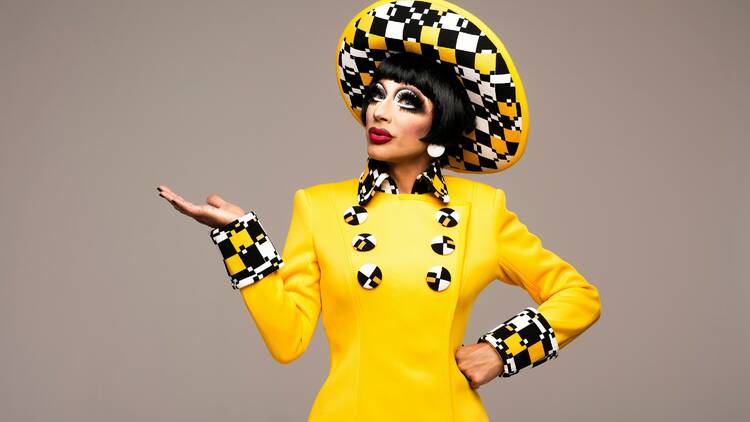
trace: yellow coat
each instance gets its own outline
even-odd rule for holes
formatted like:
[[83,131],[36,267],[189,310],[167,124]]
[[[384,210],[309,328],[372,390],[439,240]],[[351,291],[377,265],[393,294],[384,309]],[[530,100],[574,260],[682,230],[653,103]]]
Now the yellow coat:
[[[482,290],[495,279],[525,288],[552,329],[560,349],[598,320],[600,313],[599,291],[569,264],[547,249],[507,207],[503,190],[465,178],[445,176],[450,195],[449,205],[430,194],[375,194],[367,205],[367,219],[356,226],[344,221],[345,211],[356,204],[358,179],[316,185],[295,191],[291,223],[282,255],[283,264],[252,284],[240,288],[241,295],[271,355],[281,363],[292,362],[306,351],[320,315],[330,347],[330,371],[311,408],[309,422],[362,421],[489,421],[477,391],[473,390],[455,362],[455,351],[461,346],[472,305]],[[366,289],[358,281],[358,270],[365,264],[376,264],[383,275],[377,288]],[[443,291],[428,287],[426,273],[437,264],[450,271],[451,281]],[[456,249],[445,256],[432,249],[431,242],[438,235],[450,236]],[[460,216],[456,225],[449,228],[436,220],[436,212],[447,205]],[[372,250],[356,250],[352,240],[361,233],[373,234],[377,242]],[[531,350],[533,367],[549,358]],[[226,259],[229,275],[237,272]],[[256,242],[266,234],[255,235]]]

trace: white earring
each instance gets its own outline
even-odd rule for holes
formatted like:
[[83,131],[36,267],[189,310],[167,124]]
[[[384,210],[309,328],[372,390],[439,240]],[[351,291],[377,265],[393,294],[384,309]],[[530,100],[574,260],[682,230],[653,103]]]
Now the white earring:
[[433,143],[429,144],[427,149],[428,155],[434,158],[440,157],[444,152],[445,150],[445,146],[437,144],[431,144]]

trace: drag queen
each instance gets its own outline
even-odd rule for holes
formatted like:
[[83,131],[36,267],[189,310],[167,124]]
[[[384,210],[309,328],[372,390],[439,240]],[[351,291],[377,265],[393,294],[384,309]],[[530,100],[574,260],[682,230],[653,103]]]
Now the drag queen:
[[[560,350],[598,320],[600,313],[599,291],[570,264],[542,246],[541,241],[508,209],[504,190],[466,178],[442,174],[444,170],[474,174],[499,172],[518,162],[526,145],[529,120],[526,100],[519,75],[504,46],[490,28],[462,8],[441,0],[425,1],[377,1],[360,12],[346,26],[335,51],[338,86],[347,109],[364,129],[362,142],[368,153],[359,177],[297,189],[294,195],[290,227],[281,255],[255,214],[212,194],[205,205],[192,204],[162,185],[158,192],[179,211],[212,228],[209,234],[221,253],[232,287],[238,290],[271,355],[280,363],[292,362],[305,352],[320,318],[330,347],[330,370],[310,410],[309,421],[488,421],[477,387],[501,376],[506,378],[555,358]],[[467,345],[462,344],[473,303],[485,287],[496,280],[523,288],[536,304],[520,311],[496,310],[502,322]],[[252,355],[242,359],[252,365]]]

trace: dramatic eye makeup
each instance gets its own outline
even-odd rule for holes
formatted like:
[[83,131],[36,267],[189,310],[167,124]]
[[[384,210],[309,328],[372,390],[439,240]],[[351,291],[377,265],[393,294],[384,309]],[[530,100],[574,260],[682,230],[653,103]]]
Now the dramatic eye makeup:
[[406,105],[405,109],[412,111],[419,112],[423,111],[423,102],[412,90],[404,89],[396,93],[396,102],[402,103]]
[[[418,95],[408,88],[402,88],[395,94],[395,101],[400,104],[403,109],[412,112],[420,112],[424,111],[424,103]],[[368,97],[368,102],[379,101],[385,99],[386,95],[385,88],[380,83],[376,83],[369,92]]]
[[370,101],[379,100],[381,100],[385,98],[386,94],[385,95],[385,90],[381,84],[377,82],[372,88],[369,93]]

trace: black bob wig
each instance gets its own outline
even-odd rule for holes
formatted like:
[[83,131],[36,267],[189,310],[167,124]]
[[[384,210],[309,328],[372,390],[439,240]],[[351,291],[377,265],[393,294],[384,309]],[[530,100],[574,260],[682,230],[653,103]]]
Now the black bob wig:
[[421,138],[423,142],[443,145],[449,147],[457,145],[462,134],[467,133],[474,129],[476,115],[466,92],[452,68],[430,60],[418,54],[405,52],[392,54],[382,61],[374,75],[372,80],[366,91],[361,112],[361,122],[366,125],[366,113],[377,82],[382,79],[388,79],[417,87],[433,104],[433,117],[431,129],[425,137]]

